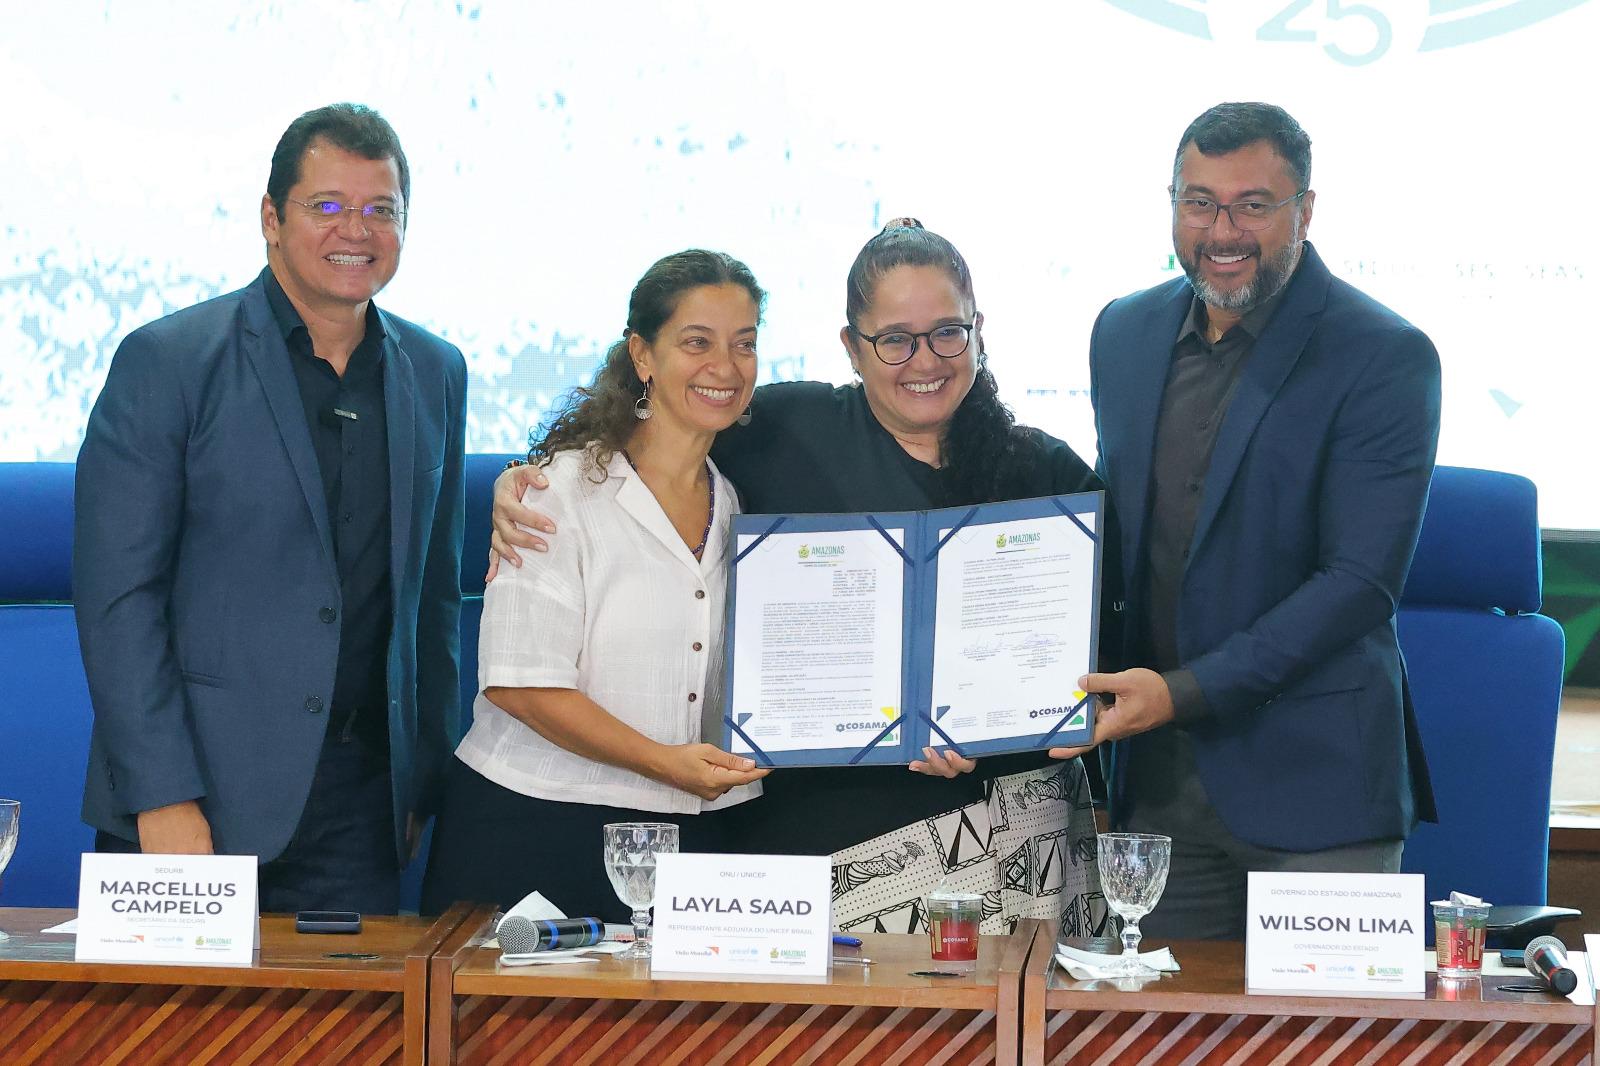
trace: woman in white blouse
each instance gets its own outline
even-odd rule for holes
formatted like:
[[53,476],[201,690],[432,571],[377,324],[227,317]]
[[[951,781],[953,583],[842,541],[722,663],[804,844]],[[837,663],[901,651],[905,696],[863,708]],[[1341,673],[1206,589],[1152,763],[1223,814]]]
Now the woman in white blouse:
[[765,295],[745,265],[721,253],[690,250],[658,260],[632,290],[627,328],[591,385],[577,392],[532,451],[551,483],[540,502],[570,534],[504,572],[486,590],[480,636],[479,685],[472,727],[456,751],[434,835],[423,897],[424,912],[437,913],[456,900],[493,901],[507,907],[535,888],[567,913],[626,918],[607,880],[601,856],[601,826],[611,821],[676,821],[683,851],[724,851],[719,811],[758,796],[765,769],[700,741],[703,719],[721,720],[722,624],[729,525],[738,505],[733,489],[707,458],[712,440],[747,410],[756,378],[756,332]]

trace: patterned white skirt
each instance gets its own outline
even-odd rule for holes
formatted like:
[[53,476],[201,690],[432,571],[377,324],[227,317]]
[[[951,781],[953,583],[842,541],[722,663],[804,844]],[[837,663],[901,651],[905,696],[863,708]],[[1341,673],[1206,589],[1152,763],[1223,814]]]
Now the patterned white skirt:
[[833,920],[838,929],[918,933],[926,929],[923,898],[939,886],[985,896],[981,933],[1011,933],[1020,918],[1060,918],[1065,936],[1108,936],[1111,931],[1096,862],[1096,837],[1089,789],[1081,762],[1076,759],[1058,766],[997,778],[985,785],[985,800],[914,823],[833,854]]

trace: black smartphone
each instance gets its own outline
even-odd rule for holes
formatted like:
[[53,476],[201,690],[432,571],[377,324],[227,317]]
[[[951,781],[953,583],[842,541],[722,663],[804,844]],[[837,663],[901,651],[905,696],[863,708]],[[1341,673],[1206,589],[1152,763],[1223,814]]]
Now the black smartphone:
[[1500,962],[1507,967],[1525,967],[1525,949],[1501,949],[1499,953]]
[[300,911],[296,917],[295,929],[298,933],[353,934],[361,932],[362,926],[361,914],[353,911]]

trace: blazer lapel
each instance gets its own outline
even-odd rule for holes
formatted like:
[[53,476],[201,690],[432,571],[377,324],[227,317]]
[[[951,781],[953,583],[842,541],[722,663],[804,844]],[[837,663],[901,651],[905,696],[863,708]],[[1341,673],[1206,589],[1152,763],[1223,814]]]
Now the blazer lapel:
[[390,487],[391,537],[391,581],[396,604],[400,602],[409,551],[413,507],[415,451],[415,373],[413,365],[404,349],[395,339],[395,330],[385,321],[383,372]]
[[1108,472],[1112,483],[1123,493],[1116,510],[1125,530],[1123,543],[1132,549],[1125,562],[1125,570],[1138,570],[1135,561],[1143,557],[1144,524],[1147,517],[1155,437],[1174,344],[1191,302],[1192,290],[1186,281],[1177,284],[1152,313],[1140,317],[1142,329],[1130,339],[1125,350],[1108,352],[1104,358],[1127,361],[1134,364],[1126,374],[1107,375],[1113,382],[1126,391],[1120,403],[1112,406],[1122,427],[1135,427],[1121,452],[1125,469]]
[[1254,346],[1219,431],[1205,479],[1204,489],[1191,543],[1191,556],[1202,543],[1228,491],[1255,430],[1300,357],[1324,307],[1331,275],[1308,242],[1304,247],[1303,258],[1283,300]]
[[323,484],[306,417],[305,408],[286,347],[268,306],[262,280],[258,279],[250,287],[243,304],[244,320],[243,348],[256,373],[276,424],[287,455],[299,482],[321,546],[330,577],[337,586],[338,580]]

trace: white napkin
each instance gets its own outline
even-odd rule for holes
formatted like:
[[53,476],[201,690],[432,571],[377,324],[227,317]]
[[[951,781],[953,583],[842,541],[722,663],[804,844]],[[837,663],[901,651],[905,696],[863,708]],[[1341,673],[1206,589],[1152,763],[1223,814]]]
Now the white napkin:
[[566,918],[566,914],[552,903],[537,890],[527,895],[507,912],[505,917],[518,916],[534,921],[541,920],[556,920]]
[[[1121,955],[1085,951],[1068,945],[1057,944],[1056,960],[1075,980],[1090,980],[1107,979],[1123,976],[1116,971],[1115,966]],[[1180,968],[1169,948],[1162,948],[1154,951],[1138,953],[1140,961],[1158,972],[1179,972]]]
[[612,955],[627,949],[629,945],[625,943],[606,941],[601,943],[581,948],[543,951],[519,954],[502,954],[499,959],[501,965],[510,966],[524,966],[582,962],[598,962],[594,954]]
[[498,965],[506,967],[531,966],[558,964],[595,963],[600,960],[592,956],[579,956],[578,950],[569,951],[550,951],[527,954],[511,955],[501,954],[498,959]]

